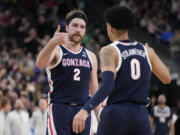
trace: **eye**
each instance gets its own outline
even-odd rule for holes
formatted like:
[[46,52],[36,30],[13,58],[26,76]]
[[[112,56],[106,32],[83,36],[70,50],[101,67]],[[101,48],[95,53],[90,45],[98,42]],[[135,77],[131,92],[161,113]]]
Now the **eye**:
[[78,27],[78,24],[74,23],[71,25],[74,27]]
[[85,25],[83,25],[79,26],[83,29],[85,29]]

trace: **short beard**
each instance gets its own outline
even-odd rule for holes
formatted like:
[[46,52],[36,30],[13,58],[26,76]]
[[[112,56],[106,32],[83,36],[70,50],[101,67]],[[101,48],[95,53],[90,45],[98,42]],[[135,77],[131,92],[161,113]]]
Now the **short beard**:
[[[76,44],[81,43],[82,39],[82,36],[80,34],[76,33],[73,34],[69,36],[70,41],[75,43]],[[80,37],[79,40],[74,40],[74,36],[79,36]]]

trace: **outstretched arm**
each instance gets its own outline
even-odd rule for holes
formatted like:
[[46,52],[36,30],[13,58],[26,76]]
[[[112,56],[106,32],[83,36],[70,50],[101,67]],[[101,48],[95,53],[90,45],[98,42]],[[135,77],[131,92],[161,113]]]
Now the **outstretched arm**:
[[88,118],[88,113],[90,113],[92,109],[93,109],[98,105],[110,94],[114,87],[114,77],[116,73],[116,62],[117,52],[115,52],[114,48],[110,47],[112,46],[108,46],[103,48],[102,48],[100,52],[101,67],[102,73],[102,83],[98,91],[97,92],[87,104],[78,112],[74,118],[73,123],[73,131],[77,133],[79,133],[83,131],[85,127],[85,123],[87,116]]

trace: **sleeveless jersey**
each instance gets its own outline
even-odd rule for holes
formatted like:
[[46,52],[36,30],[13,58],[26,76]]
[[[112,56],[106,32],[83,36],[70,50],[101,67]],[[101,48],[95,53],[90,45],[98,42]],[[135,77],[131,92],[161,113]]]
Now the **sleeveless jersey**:
[[89,83],[90,75],[92,68],[91,60],[87,50],[81,46],[81,50],[79,52],[75,53],[70,50],[64,46],[62,45],[63,46],[59,46],[60,54],[61,54],[60,58],[57,63],[57,64],[52,67],[46,68],[47,73],[49,82],[50,89],[49,96],[49,100],[48,98],[49,103],[63,103],[68,104],[73,103],[82,105],[86,103],[88,101],[89,97]]
[[115,81],[115,86],[113,90],[109,96],[107,102],[107,104],[115,104],[123,102],[130,102],[140,104],[147,104],[148,102],[149,87],[151,72],[151,65],[149,61],[147,51],[143,44],[130,40],[124,40],[122,41],[116,41],[111,44],[111,46],[115,48],[118,53],[119,57],[119,62],[116,71],[117,71]]

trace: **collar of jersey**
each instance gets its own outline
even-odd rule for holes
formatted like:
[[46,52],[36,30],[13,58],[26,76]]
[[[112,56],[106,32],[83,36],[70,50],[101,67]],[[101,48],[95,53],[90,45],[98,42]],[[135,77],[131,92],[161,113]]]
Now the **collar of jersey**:
[[128,46],[132,45],[136,45],[138,43],[136,41],[130,40],[119,40],[118,42],[123,45],[128,45]]
[[76,52],[73,51],[66,47],[67,46],[62,45],[66,50],[74,54],[79,54],[82,50],[82,46],[80,46],[80,49]]

